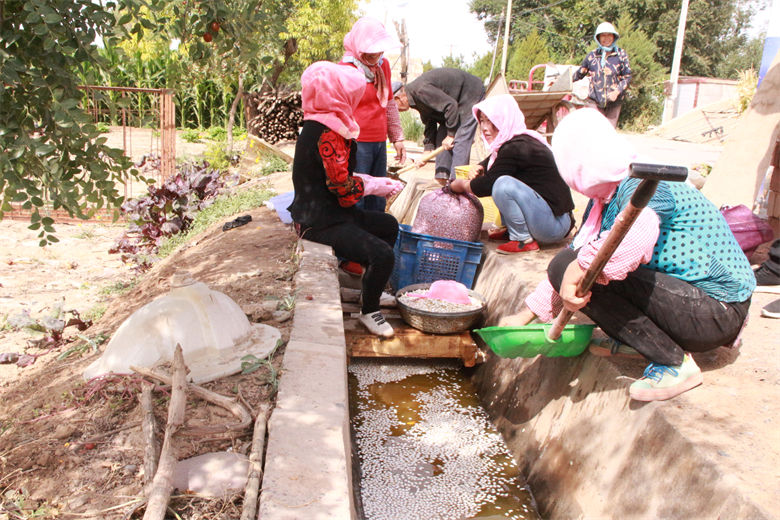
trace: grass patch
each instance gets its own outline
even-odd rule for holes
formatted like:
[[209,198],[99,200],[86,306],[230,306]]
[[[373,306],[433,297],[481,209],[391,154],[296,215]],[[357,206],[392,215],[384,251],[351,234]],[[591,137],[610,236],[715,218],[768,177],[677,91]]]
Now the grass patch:
[[262,165],[259,170],[259,174],[262,176],[266,176],[278,172],[290,171],[290,165],[278,155],[272,153],[262,154],[261,159]]
[[120,295],[125,293],[136,287],[140,283],[138,278],[134,278],[128,282],[116,282],[115,284],[104,287],[100,289],[100,295]]
[[97,236],[96,235],[92,229],[86,229],[72,236],[77,239],[82,239],[89,240],[93,239]]
[[85,320],[92,320],[93,323],[97,323],[107,311],[107,305],[102,302],[96,304],[84,313],[81,317]]
[[171,237],[160,248],[158,254],[159,258],[165,258],[180,246],[215,223],[233,215],[259,207],[264,202],[273,197],[274,193],[267,189],[255,188],[221,196],[209,207],[199,212],[194,219],[190,228],[184,233],[180,233]]

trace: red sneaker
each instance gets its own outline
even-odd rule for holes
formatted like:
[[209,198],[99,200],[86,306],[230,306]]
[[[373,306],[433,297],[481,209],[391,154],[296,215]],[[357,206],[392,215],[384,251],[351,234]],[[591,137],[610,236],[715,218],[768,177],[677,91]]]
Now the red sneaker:
[[492,241],[504,241],[509,240],[509,235],[508,228],[504,227],[502,228],[494,228],[488,231],[488,239]]
[[539,250],[539,246],[536,241],[532,240],[530,242],[521,244],[519,241],[510,241],[502,245],[497,247],[497,252],[503,254],[514,254],[523,252]]
[[362,276],[364,272],[363,267],[359,264],[355,262],[349,261],[341,261],[340,268],[347,273],[354,276]]

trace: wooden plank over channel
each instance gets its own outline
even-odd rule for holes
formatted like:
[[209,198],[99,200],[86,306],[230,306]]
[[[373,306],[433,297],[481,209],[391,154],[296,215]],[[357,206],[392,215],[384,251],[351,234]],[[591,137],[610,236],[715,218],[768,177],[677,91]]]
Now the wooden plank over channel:
[[351,313],[345,315],[344,326],[348,357],[400,357],[423,358],[460,358],[467,367],[475,366],[477,355],[477,348],[468,331],[461,333],[443,335],[426,333],[418,330],[406,324],[401,318],[392,316],[397,316],[397,309],[383,311],[396,334],[390,339],[381,339],[370,333],[354,318],[350,317]]

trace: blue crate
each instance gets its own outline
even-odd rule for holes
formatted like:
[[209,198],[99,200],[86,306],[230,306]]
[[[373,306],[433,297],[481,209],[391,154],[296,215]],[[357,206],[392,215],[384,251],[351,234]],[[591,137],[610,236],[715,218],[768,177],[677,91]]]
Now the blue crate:
[[395,291],[413,284],[430,283],[440,280],[456,280],[471,290],[476,272],[481,260],[483,246],[482,242],[469,242],[427,235],[411,232],[411,226],[399,223],[399,234],[394,248],[395,258],[395,266],[389,282]]

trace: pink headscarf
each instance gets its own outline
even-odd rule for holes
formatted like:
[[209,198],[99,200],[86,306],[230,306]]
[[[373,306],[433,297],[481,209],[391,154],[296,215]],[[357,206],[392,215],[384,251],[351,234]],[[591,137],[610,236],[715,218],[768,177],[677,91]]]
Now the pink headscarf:
[[301,76],[302,92],[302,106],[304,113],[304,120],[314,120],[326,125],[346,139],[354,139],[358,137],[360,129],[353,116],[353,111],[357,106],[365,90],[365,81],[362,74],[350,67],[340,66],[330,62],[320,61],[309,66]]
[[542,135],[535,131],[527,129],[524,116],[515,99],[508,94],[491,97],[473,106],[472,111],[478,122],[481,111],[499,131],[491,144],[482,136],[485,145],[491,152],[488,167],[489,169],[495,160],[500,147],[509,140],[518,135],[528,135],[539,141],[549,148],[547,141]]
[[603,206],[610,201],[619,183],[628,176],[628,170],[631,163],[637,156],[633,146],[620,136],[605,117],[595,109],[580,109],[566,116],[556,128],[552,139],[552,148],[556,163],[561,176],[569,187],[593,200],[593,204],[588,217],[574,240],[574,247],[578,248],[587,243],[598,235],[601,225]]
[[402,46],[398,39],[389,34],[382,23],[372,17],[363,17],[358,20],[344,38],[345,55],[341,60],[353,63],[366,74],[366,82],[374,84],[379,102],[382,107],[386,107],[390,93],[390,81],[385,76],[379,64],[369,65],[363,62],[363,54],[383,53],[391,49],[397,48]]

